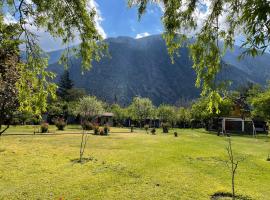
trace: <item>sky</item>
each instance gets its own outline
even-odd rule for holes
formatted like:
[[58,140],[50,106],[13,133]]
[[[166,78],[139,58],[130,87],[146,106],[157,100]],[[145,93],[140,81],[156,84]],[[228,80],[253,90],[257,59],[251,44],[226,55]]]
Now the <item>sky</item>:
[[[96,25],[101,35],[105,38],[123,36],[127,36],[135,38],[139,38],[155,34],[161,34],[163,31],[163,26],[161,20],[162,15],[162,11],[161,7],[155,4],[150,4],[145,14],[139,22],[138,15],[136,7],[130,8],[128,7],[127,0],[92,0],[90,7],[94,6],[97,11],[98,15],[96,21]],[[61,44],[61,40],[52,38],[46,33],[39,32],[40,37],[39,38],[41,46],[45,51],[51,51],[59,49],[64,48]],[[75,40],[72,45],[77,44],[81,41]]]
[[[164,29],[161,20],[163,14],[163,10],[161,5],[153,4],[149,4],[146,12],[139,21],[138,18],[138,11],[136,7],[128,8],[128,0],[88,0],[88,9],[95,9],[97,13],[95,21],[96,27],[101,35],[105,38],[115,37],[122,36],[127,36],[135,38],[140,38],[145,37],[150,35],[161,34]],[[60,38],[53,38],[47,33],[41,30],[35,30],[35,27],[28,27],[39,36],[40,45],[44,51],[52,51],[65,48],[67,46],[63,46]],[[204,19],[209,15],[209,11],[207,8],[210,6],[211,2],[210,0],[204,0],[205,4],[199,6],[196,11],[197,19],[198,27],[202,26]],[[7,14],[5,18],[7,22],[11,22],[16,21],[12,16]],[[70,46],[79,44],[80,42],[78,36],[73,42],[69,44]],[[244,38],[241,38],[236,40],[236,45],[237,43]],[[195,34],[190,32],[189,32],[185,34]],[[225,15],[221,20],[225,19]]]

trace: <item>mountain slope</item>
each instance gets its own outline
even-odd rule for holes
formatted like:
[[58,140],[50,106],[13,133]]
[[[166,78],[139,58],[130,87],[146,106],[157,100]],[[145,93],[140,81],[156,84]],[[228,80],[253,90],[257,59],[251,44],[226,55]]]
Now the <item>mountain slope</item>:
[[[140,39],[135,39],[127,37],[109,38],[107,41],[111,58],[105,57],[99,63],[93,62],[93,68],[82,75],[80,64],[80,59],[71,58],[71,65],[69,69],[71,78],[74,82],[76,87],[85,88],[89,94],[95,95],[105,101],[112,103],[116,98],[118,103],[123,105],[130,103],[133,97],[137,95],[151,98],[156,105],[163,103],[168,103],[172,104],[176,103],[178,99],[185,98],[192,99],[199,96],[200,91],[194,86],[196,75],[192,67],[192,62],[189,57],[187,48],[179,49],[180,57],[175,58],[175,64],[172,64],[167,52],[166,45],[160,35],[156,35]],[[264,83],[270,76],[268,72],[270,68],[269,62],[266,62],[268,55],[262,58],[246,58],[239,63],[236,59],[238,51],[234,52],[228,52],[225,56],[223,60],[226,64],[219,75],[219,79],[228,79],[233,81],[233,87],[249,82],[260,83]],[[51,57],[49,69],[55,72],[59,75],[63,72],[63,68],[54,63],[62,51],[50,52]],[[252,63],[252,65],[247,64]],[[267,71],[267,73],[262,72]]]

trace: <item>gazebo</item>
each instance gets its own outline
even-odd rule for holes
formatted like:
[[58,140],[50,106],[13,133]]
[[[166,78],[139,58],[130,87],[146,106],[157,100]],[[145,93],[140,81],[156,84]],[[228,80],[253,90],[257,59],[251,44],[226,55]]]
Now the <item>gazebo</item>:
[[220,118],[221,122],[221,128],[222,134],[225,134],[233,132],[244,133],[251,133],[254,135],[256,135],[256,130],[253,121],[250,119],[245,119],[234,117],[222,117],[224,118]]

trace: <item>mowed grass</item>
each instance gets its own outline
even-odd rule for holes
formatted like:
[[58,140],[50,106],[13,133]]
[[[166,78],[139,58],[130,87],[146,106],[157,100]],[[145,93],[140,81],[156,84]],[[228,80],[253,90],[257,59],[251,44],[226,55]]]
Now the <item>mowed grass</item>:
[[[151,199],[192,199],[196,200],[205,199],[210,199],[215,192],[231,192],[230,173],[224,161],[227,157],[226,149],[227,143],[227,137],[218,137],[203,130],[178,129],[179,137],[174,137],[172,129],[170,134],[162,134],[160,129],[156,135],[147,134],[143,131],[138,130],[131,134],[128,129],[112,129],[112,133],[108,136],[98,136],[90,135],[84,156],[90,160],[82,165],[73,161],[79,158],[79,151],[81,136],[81,131],[78,126],[69,126],[65,132],[56,131],[55,127],[49,127],[52,133],[45,135],[33,135],[33,126],[12,127],[0,139],[0,200],[27,199],[70,199],[74,200],[97,199],[114,199],[118,200],[127,199],[136,199],[140,200]],[[232,136],[233,149],[237,157],[246,157],[239,165],[236,177],[236,188],[237,194],[264,200],[270,199],[270,162],[266,161],[267,156],[270,152],[270,138],[266,136],[260,136],[256,138],[240,136]]]

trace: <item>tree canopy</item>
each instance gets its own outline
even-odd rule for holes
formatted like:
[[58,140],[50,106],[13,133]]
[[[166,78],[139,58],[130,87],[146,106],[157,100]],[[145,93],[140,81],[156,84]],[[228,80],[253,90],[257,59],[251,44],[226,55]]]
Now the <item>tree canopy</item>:
[[[25,0],[2,0],[0,3],[0,15],[1,39],[3,31],[2,28],[5,24],[4,20],[4,16],[9,15],[14,17],[15,21],[11,22],[16,26],[16,31],[8,34],[13,36],[9,41],[0,39],[0,47],[2,48],[5,44],[15,42],[22,47],[23,53],[23,60],[25,64],[20,67],[21,73],[21,77],[17,84],[18,92],[18,97],[20,105],[20,110],[29,111],[39,115],[46,110],[47,104],[47,98],[50,96],[55,97],[56,85],[49,81],[54,77],[53,73],[46,71],[48,64],[46,55],[39,46],[38,37],[34,31],[38,29],[47,32],[54,37],[61,38],[63,43],[67,45],[77,37],[80,39],[81,43],[77,48],[72,48],[72,53],[79,55],[82,59],[82,65],[83,69],[90,69],[92,60],[99,60],[103,55],[106,46],[102,41],[102,37],[97,30],[95,22],[96,14],[96,10],[90,5],[88,0],[33,0],[29,1]],[[65,52],[61,60],[67,64],[67,56],[68,52]]]

